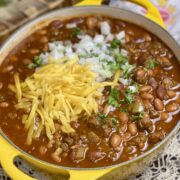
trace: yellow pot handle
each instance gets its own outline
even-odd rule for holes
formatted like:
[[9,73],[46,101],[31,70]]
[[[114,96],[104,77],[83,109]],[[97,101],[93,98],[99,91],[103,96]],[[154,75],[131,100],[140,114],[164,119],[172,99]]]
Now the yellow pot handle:
[[97,5],[101,5],[103,0],[84,0],[74,5],[75,6],[84,6]]
[[85,171],[79,171],[73,170],[69,170],[70,178],[69,180],[96,180],[98,178],[111,171],[113,169],[103,169],[101,170]]
[[[155,22],[161,26],[161,27],[166,28],[161,16],[158,10],[150,1],[151,0],[127,0],[144,7],[147,11],[146,15],[145,16]],[[82,6],[97,5],[101,5],[103,0],[85,0],[81,1],[82,2],[76,4],[75,6]]]
[[27,175],[17,168],[14,164],[14,160],[16,157],[21,155],[21,153],[16,149],[5,141],[1,135],[0,138],[0,161],[3,168],[8,175],[14,180],[37,180]]
[[149,1],[151,0],[128,0],[134,3],[144,7],[147,11],[146,15],[145,15],[146,17],[160,25],[161,27],[166,28],[165,23],[164,25],[164,21],[163,21],[158,9]]

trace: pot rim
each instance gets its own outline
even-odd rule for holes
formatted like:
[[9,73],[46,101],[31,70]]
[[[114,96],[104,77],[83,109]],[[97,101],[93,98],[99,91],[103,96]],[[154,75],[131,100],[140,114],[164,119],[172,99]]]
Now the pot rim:
[[[85,171],[83,170],[89,171],[96,170],[109,169],[124,166],[132,163],[144,158],[152,153],[162,145],[166,143],[169,139],[173,137],[173,135],[177,132],[180,127],[180,121],[179,121],[170,132],[171,133],[167,134],[165,138],[153,147],[142,154],[138,156],[127,161],[112,165],[99,167],[91,168],[81,168],[75,167],[63,166],[45,161],[38,158],[28,153],[19,147],[8,138],[8,137],[0,128],[0,134],[11,146],[11,148],[15,148],[17,150],[21,153],[19,157],[23,156],[28,157],[35,161],[37,161],[43,164],[53,167],[65,170],[78,170]],[[129,13],[131,15],[136,15],[138,19],[143,19],[147,21],[157,28],[161,29],[162,30],[173,40],[175,45],[180,47],[173,37],[171,36],[169,32],[153,21],[135,12],[129,10],[116,7],[112,7],[104,5],[100,6],[91,6],[71,7],[67,7],[49,12],[46,13],[30,21],[21,27],[17,29],[14,33],[7,38],[1,46],[0,48],[1,54],[3,50],[4,52],[9,45],[9,41],[13,40],[15,37],[17,35],[22,31],[28,28],[31,28],[31,26],[36,24],[42,21],[48,17],[50,17],[56,14],[58,18],[58,12],[61,11],[66,11],[71,10],[75,8],[80,10],[85,8],[90,10],[91,9],[98,9],[100,8],[106,10],[106,9],[113,10],[115,9],[121,11],[122,13],[125,12]],[[127,23],[129,21],[123,20]],[[145,27],[141,27],[145,29],[147,28]],[[148,31],[152,33],[150,30],[146,30]],[[168,48],[168,44],[166,43],[166,44]],[[20,43],[15,43],[17,44],[21,43],[19,42]]]

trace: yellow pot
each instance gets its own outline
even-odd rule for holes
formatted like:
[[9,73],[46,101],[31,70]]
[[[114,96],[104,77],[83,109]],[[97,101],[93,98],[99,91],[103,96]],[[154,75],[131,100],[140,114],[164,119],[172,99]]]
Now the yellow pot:
[[[1,130],[0,133],[0,160],[2,165],[4,169],[10,177],[16,180],[34,180],[34,179],[25,174],[16,167],[13,163],[14,158],[18,157],[18,156],[32,164],[36,167],[55,173],[57,173],[73,180],[115,179],[124,179],[132,175],[142,172],[154,159],[157,155],[161,153],[165,146],[175,134],[179,127],[180,121],[174,128],[171,133],[166,136],[166,138],[153,148],[142,155],[126,162],[111,166],[98,168],[72,168],[55,165],[38,159],[30,155],[12,143]],[[132,0],[132,2],[136,3],[146,8],[147,10],[146,18],[133,12],[117,8],[114,8],[106,6],[90,6],[88,5],[94,5],[100,4],[102,0],[87,0],[78,4],[74,7],[57,10],[44,15],[38,18],[27,24],[20,29],[11,36],[5,43],[2,47],[1,50],[0,62],[2,62],[11,50],[20,42],[36,30],[41,28],[49,22],[53,20],[58,18],[65,19],[78,16],[94,14],[93,15],[99,14],[107,16],[121,19],[135,24],[141,26],[154,34],[160,38],[164,43],[168,45],[175,55],[180,62],[180,54],[179,47],[175,41],[165,29],[164,30],[165,26],[157,9],[147,0]],[[87,6],[79,7],[77,6],[87,5]]]

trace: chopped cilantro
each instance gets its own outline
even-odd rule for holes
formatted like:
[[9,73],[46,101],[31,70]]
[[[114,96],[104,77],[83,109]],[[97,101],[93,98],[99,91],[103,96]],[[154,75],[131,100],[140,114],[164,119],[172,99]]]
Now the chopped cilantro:
[[119,107],[119,101],[118,103],[119,99],[119,92],[116,88],[112,88],[114,89],[111,89],[110,94],[108,100],[108,104],[114,106],[115,107]]
[[144,112],[141,112],[135,115],[132,115],[131,117],[133,121],[136,121],[142,119],[144,116]]
[[109,118],[109,121],[111,121],[113,127],[116,128],[118,124],[118,120],[116,118],[112,117],[113,118]]
[[73,37],[77,37],[81,32],[80,28],[76,27],[78,28],[73,28],[71,32],[71,36]]
[[108,63],[107,61],[107,64],[110,69],[110,71],[115,72],[116,71],[118,67],[117,66],[114,62],[109,61]]
[[35,62],[28,65],[29,70],[30,69],[33,69],[37,67],[39,67],[43,65],[43,62],[41,58],[39,57],[41,56],[35,56],[33,61]]
[[150,69],[154,69],[158,64],[158,62],[157,61],[153,59],[150,59],[146,61],[146,68]]
[[41,56],[35,56],[34,59],[34,63],[35,63],[37,67],[39,67],[43,65],[43,62],[41,58],[39,57]]
[[136,94],[139,90],[139,86],[136,82],[134,85],[130,86],[126,89],[124,101],[125,102],[129,104],[131,104],[133,101],[134,94]]
[[128,103],[129,104],[131,104],[133,101],[133,94],[127,93],[125,93],[125,97],[124,101]]
[[36,68],[36,64],[32,63],[30,64],[28,64],[28,68],[31,69],[32,69]]
[[103,113],[101,113],[100,115],[99,113],[98,120],[99,121],[101,125],[106,123],[104,121],[106,117],[107,116]]
[[128,112],[128,109],[124,108],[121,108],[120,111],[123,112]]
[[113,39],[111,42],[111,46],[110,47],[114,49],[120,47],[120,45],[121,45],[119,40],[117,39]]
[[116,54],[115,55],[115,60],[119,66],[120,66],[125,63],[128,62],[128,58],[127,57],[122,55],[123,54],[118,53]]

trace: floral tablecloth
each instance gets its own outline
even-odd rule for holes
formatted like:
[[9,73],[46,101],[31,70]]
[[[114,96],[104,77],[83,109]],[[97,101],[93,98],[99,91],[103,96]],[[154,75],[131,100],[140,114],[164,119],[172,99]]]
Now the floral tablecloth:
[[[170,144],[164,153],[147,169],[144,173],[131,178],[130,180],[180,180],[180,131],[179,131]],[[158,8],[161,14],[169,32],[170,32],[180,45],[180,1],[178,0],[152,0],[152,1]],[[36,171],[35,169],[20,159],[16,159],[15,163],[17,167],[18,167],[23,171],[32,176],[38,179],[47,180],[54,179],[53,177],[48,174],[41,172]],[[137,6],[131,3],[127,2],[123,0],[111,0],[109,4],[111,6],[121,7],[127,9],[138,12],[138,13],[143,14],[144,12],[143,8]],[[8,180],[10,179],[7,175],[3,170],[4,169],[0,168],[0,180]],[[56,179],[58,179],[57,176]]]

